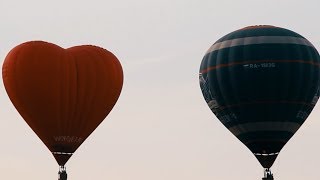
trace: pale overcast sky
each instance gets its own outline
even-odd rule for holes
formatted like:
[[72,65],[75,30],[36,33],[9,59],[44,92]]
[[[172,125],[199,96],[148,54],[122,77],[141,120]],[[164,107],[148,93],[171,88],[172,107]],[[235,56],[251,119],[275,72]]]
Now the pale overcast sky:
[[[218,120],[207,106],[202,96],[198,81],[198,72],[201,61],[206,51],[217,39],[230,32],[249,25],[268,24],[290,29],[306,37],[316,48],[320,49],[319,0],[313,0],[220,0],[163,0],[159,1],[145,0],[49,0],[0,0],[0,59],[2,63],[7,53],[15,46],[23,42],[33,40],[42,40],[54,43],[65,48],[83,44],[91,44],[103,47],[114,53],[122,63],[124,74],[124,86],[119,101],[106,119],[76,152],[66,165],[70,180],[82,180],[99,179],[122,180],[259,180],[263,175],[263,168],[247,148],[236,139]],[[27,125],[12,105],[1,81],[0,92],[1,117],[0,134],[0,167],[1,179],[18,180],[22,179],[43,180],[57,180],[58,165],[49,151]],[[276,180],[319,180],[320,142],[320,105],[318,104],[309,118],[284,148],[272,168]]]

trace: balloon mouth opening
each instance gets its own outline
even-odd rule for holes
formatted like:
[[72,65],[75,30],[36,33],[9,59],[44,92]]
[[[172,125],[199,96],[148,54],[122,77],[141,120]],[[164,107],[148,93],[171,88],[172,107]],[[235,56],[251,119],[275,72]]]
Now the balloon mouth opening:
[[61,166],[63,167],[67,162],[73,154],[74,153],[62,152],[52,152],[53,155],[60,167]]
[[253,153],[257,159],[264,168],[270,168],[273,164],[279,154],[279,152],[274,152],[276,153]]

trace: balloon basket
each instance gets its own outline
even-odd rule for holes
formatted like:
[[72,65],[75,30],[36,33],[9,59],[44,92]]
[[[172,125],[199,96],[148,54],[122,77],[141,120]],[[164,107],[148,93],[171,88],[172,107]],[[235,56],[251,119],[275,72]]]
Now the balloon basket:
[[270,169],[269,168],[265,168],[264,173],[264,178],[263,176],[262,180],[274,180],[273,175]]
[[58,179],[59,180],[67,180],[67,178],[66,167],[64,166],[59,166]]

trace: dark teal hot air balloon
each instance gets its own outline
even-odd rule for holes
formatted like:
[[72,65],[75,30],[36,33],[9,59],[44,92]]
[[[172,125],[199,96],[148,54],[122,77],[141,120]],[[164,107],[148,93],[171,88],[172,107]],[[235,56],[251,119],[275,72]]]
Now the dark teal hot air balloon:
[[282,28],[271,26],[251,26],[230,33],[220,39],[209,48],[204,57],[201,64],[199,77],[201,89],[204,97],[211,110],[223,124],[227,128],[244,144],[245,144],[268,172],[280,151],[283,147],[305,121],[315,105],[319,97],[319,93],[320,61],[319,54],[313,45],[306,39],[300,35],[292,31]]

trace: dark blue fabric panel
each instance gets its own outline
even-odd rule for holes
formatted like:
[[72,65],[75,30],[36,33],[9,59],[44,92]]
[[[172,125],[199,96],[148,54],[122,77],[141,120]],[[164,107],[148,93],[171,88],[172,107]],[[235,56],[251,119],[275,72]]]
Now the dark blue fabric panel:
[[319,57],[318,52],[313,48],[308,46],[293,44],[256,44],[252,45],[238,46],[227,48],[222,49],[215,51],[208,54],[203,58],[202,63],[200,67],[200,72],[207,69],[207,68],[212,67],[223,64],[236,63],[251,61],[279,60],[301,60],[309,62],[315,62]]
[[273,132],[269,131],[266,131],[262,132],[255,132],[244,134],[236,137],[247,146],[252,152],[257,153],[255,152],[267,153],[271,153],[280,152],[280,151],[285,144],[293,135],[292,133],[283,131]]

